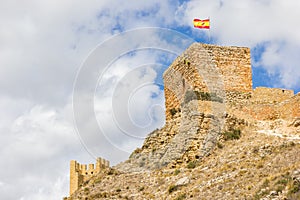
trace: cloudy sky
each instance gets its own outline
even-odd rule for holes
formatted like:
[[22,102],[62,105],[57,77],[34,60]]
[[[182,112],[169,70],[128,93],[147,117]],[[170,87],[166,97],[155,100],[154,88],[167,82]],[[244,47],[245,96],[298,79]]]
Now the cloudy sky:
[[[0,0],[0,178],[0,199],[19,200],[60,199],[68,194],[69,180],[69,161],[75,159],[82,163],[89,163],[99,156],[108,159],[113,165],[126,159],[131,151],[141,145],[146,134],[164,125],[164,101],[163,86],[161,77],[164,70],[188,45],[195,41],[223,45],[246,46],[251,48],[254,86],[282,87],[300,92],[300,27],[298,21],[300,17],[300,0],[245,0],[241,1],[225,0],[206,0],[188,1],[178,0],[128,1],[108,0],[83,2],[78,0],[47,0],[43,1],[31,0],[26,1]],[[207,18],[211,18],[211,31],[194,29],[192,23],[193,18]]]

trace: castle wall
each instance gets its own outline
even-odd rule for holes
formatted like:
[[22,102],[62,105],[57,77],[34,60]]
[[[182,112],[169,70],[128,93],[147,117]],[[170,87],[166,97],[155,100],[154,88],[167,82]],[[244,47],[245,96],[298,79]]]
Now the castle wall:
[[294,92],[293,90],[289,90],[276,88],[256,87],[258,88],[254,89],[252,97],[252,102],[255,102],[260,104],[264,104],[269,103],[267,104],[272,104],[284,101],[289,99],[294,96]]
[[171,110],[172,109],[178,110],[180,107],[180,103],[183,99],[186,86],[186,83],[184,83],[184,79],[180,73],[172,68],[169,68],[164,74],[164,79],[165,85],[164,89],[166,105],[166,111],[165,116],[166,114],[166,120],[170,120],[175,115],[172,115]]
[[78,167],[77,162],[75,160],[71,160],[70,163],[70,195],[74,193],[79,187],[79,182],[80,184],[82,177],[81,179],[81,174],[79,173],[77,169]]
[[101,170],[109,167],[109,161],[106,160],[101,158],[97,158],[96,167],[94,164],[90,164],[89,163],[88,168],[86,164],[81,164],[74,160],[71,160],[70,163],[70,195],[74,193],[75,191],[81,187],[84,182],[88,180],[94,175],[100,172]]
[[227,94],[227,100],[228,104],[226,106],[228,111],[232,112],[237,117],[247,119],[248,121],[255,120],[273,120],[280,119],[291,120],[295,118],[300,117],[300,93],[294,96],[294,91],[290,90],[275,88],[269,88],[259,87],[246,95],[240,93],[240,96],[234,95],[231,97]]
[[[181,106],[180,104],[183,102],[185,93],[188,90],[205,92],[210,93],[214,93],[220,96],[225,96],[225,91],[232,91],[247,92],[252,91],[252,79],[250,57],[250,48],[234,47],[222,47],[197,43],[193,43],[181,56],[179,56],[163,74],[165,89],[166,120],[168,121],[173,117],[170,111],[173,109],[178,110]],[[199,102],[199,111],[205,110],[209,112],[211,109],[211,102]]]
[[[232,112],[238,116],[250,120],[261,120],[288,119],[300,117],[299,94],[294,96],[294,92],[290,90],[275,88],[256,87],[253,91],[252,86],[252,81],[250,49],[242,47],[224,47],[206,44],[194,43],[180,56],[173,62],[163,75],[165,88],[166,108],[166,121],[173,119],[181,115],[173,115],[171,111],[176,112],[181,110],[181,105],[184,100],[184,96],[188,90],[193,91],[197,91],[210,93],[215,93],[222,97],[226,97],[226,112]],[[198,112],[205,113],[209,113],[217,110],[211,107],[218,103],[206,101],[198,101]]]
[[231,91],[248,92],[252,91],[252,77],[251,64],[250,49],[245,47],[224,47],[211,45],[203,44],[203,46],[208,52],[212,52],[211,54],[216,66],[220,69],[224,83],[225,91]]
[[281,118],[285,119],[289,119],[300,118],[300,93],[298,93],[298,94],[289,99],[284,101],[278,105],[278,113],[280,113]]

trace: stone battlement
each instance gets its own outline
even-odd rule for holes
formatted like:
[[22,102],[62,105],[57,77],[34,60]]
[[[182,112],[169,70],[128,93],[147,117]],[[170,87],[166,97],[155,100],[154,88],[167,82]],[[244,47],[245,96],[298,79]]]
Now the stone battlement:
[[89,179],[94,175],[100,172],[101,170],[109,167],[109,161],[101,158],[97,158],[96,164],[81,164],[74,160],[71,160],[70,163],[70,195],[74,193],[78,188],[80,188],[83,183]]
[[253,90],[253,93],[252,100],[261,103],[276,103],[284,101],[289,99],[293,97],[294,96],[294,92],[295,91],[291,90],[276,88],[271,88],[261,87],[257,87],[257,88]]

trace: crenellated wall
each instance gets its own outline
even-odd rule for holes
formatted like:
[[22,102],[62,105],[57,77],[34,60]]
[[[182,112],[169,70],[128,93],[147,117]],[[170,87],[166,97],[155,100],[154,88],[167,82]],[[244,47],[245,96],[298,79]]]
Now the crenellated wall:
[[294,96],[294,90],[289,90],[276,88],[272,88],[258,87],[253,92],[252,97],[249,101],[249,106],[251,113],[252,117],[258,120],[271,120],[280,119],[291,120],[295,118],[300,117],[300,93]]
[[226,108],[232,113],[240,118],[247,119],[248,121],[263,120],[271,120],[282,119],[286,120],[291,121],[296,118],[300,118],[300,93],[294,95],[294,91],[290,90],[283,89],[277,88],[272,88],[258,87],[252,91],[248,93],[232,94],[227,94],[227,103]]
[[83,183],[89,179],[94,175],[100,172],[101,170],[109,167],[109,161],[106,160],[101,158],[97,158],[96,164],[91,164],[85,165],[87,164],[81,164],[74,160],[71,160],[70,163],[70,195],[74,193],[78,188],[80,188]]
[[253,102],[257,102],[259,104],[272,104],[284,101],[289,99],[293,97],[294,95],[294,91],[292,90],[283,89],[275,88],[257,87],[257,88],[253,90],[252,100]]

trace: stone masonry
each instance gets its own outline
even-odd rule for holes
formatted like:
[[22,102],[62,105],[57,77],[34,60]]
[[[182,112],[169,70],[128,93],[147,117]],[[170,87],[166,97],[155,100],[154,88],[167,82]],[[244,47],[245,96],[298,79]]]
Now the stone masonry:
[[178,109],[184,97],[185,92],[188,88],[192,88],[195,91],[200,91],[204,92],[217,93],[223,97],[225,91],[248,92],[252,92],[252,78],[250,58],[250,49],[242,47],[222,47],[213,45],[194,43],[180,56],[178,57],[164,73],[164,80],[166,104],[166,118],[168,121],[171,117],[170,109]]
[[89,179],[94,175],[100,172],[100,170],[104,169],[109,167],[109,161],[106,160],[101,158],[98,158],[96,162],[96,167],[94,164],[90,164],[89,163],[88,168],[86,164],[81,164],[74,160],[71,160],[70,163],[70,196],[79,188],[81,187],[83,183]]

